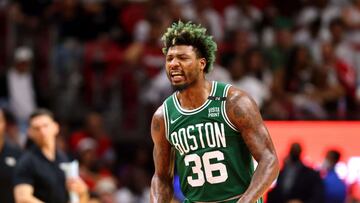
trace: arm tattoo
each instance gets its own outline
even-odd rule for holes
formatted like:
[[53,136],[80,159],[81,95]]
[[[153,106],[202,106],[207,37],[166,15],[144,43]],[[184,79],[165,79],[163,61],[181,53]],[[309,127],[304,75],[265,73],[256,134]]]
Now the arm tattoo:
[[240,132],[243,139],[254,158],[258,161],[258,165],[253,176],[250,184],[240,200],[240,202],[252,202],[259,198],[266,190],[277,175],[278,171],[278,162],[272,142],[265,125],[264,125],[259,111],[254,101],[245,94],[240,91],[234,90],[228,98],[228,105],[225,107],[230,119]]
[[261,124],[261,119],[253,110],[249,112],[249,109],[255,109],[254,106],[255,104],[250,99],[245,97],[242,95],[235,95],[234,97],[230,98],[229,103],[230,112],[233,114],[236,121],[240,123],[242,127],[242,130],[248,130],[252,128],[256,128],[258,126],[257,125]]

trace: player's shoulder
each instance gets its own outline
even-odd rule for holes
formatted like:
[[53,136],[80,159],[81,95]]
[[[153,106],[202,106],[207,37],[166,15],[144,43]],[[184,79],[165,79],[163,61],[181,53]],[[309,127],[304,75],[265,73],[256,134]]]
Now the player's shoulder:
[[160,105],[154,113],[152,119],[153,117],[153,120],[157,119],[164,120],[164,104],[163,104],[161,105]]
[[227,98],[230,99],[250,99],[250,100],[252,99],[250,95],[246,92],[232,85],[229,88],[227,95]]
[[227,106],[229,107],[236,106],[239,108],[246,109],[250,108],[251,109],[255,107],[256,109],[256,104],[253,98],[246,92],[236,87],[232,86],[231,86],[228,91],[227,97],[226,102],[227,100]]

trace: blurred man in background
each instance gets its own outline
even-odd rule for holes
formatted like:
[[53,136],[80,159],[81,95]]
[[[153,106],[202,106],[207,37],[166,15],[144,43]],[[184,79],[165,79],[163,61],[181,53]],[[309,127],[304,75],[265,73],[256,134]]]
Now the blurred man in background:
[[325,203],[345,203],[346,200],[347,190],[345,183],[341,180],[335,171],[335,167],[338,162],[340,159],[340,152],[336,150],[329,150],[326,155],[323,167],[325,174],[323,181],[325,189]]
[[14,202],[13,191],[13,185],[12,180],[14,168],[16,165],[17,161],[20,156],[21,152],[19,148],[11,144],[6,140],[5,133],[6,123],[4,111],[0,108],[0,189],[1,193],[0,198],[0,202],[8,203],[12,203]]
[[298,143],[293,143],[291,146],[288,158],[286,160],[283,168],[280,172],[276,185],[273,190],[269,192],[268,199],[268,203],[324,203],[324,191],[322,181],[319,174],[315,171],[309,167],[305,166],[301,159],[302,146]]
[[56,137],[59,132],[59,126],[51,112],[45,109],[40,109],[31,114],[29,121],[29,131],[28,129],[29,138],[35,143],[23,155],[15,169],[15,175],[14,179],[15,185],[14,193],[16,202],[21,203],[37,202],[65,203],[69,202],[69,196],[68,191],[72,191],[78,195],[81,203],[88,202],[89,197],[86,184],[79,178],[68,180],[65,176],[64,171],[60,168],[60,164],[67,161],[65,155],[56,150]]

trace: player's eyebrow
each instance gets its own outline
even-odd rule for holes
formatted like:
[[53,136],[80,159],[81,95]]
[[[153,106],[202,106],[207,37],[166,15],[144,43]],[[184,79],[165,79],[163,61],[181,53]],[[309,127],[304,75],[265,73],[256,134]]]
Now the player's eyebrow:
[[184,56],[189,57],[190,55],[186,53],[175,53],[173,54],[168,54],[167,57],[175,57],[173,56],[180,57],[186,57]]

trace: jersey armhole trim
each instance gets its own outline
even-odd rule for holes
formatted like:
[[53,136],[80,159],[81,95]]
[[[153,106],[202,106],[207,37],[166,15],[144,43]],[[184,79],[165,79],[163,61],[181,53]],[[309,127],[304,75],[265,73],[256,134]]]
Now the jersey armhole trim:
[[169,141],[169,124],[168,111],[166,101],[163,104],[163,114],[164,118],[165,132],[166,139]]
[[[221,105],[222,105],[222,114],[224,119],[228,126],[234,130],[234,131],[239,132],[235,126],[230,120],[228,117],[227,113],[226,112],[226,101],[223,101]],[[230,89],[231,85],[227,84],[224,90],[223,97],[227,97],[229,89]]]

